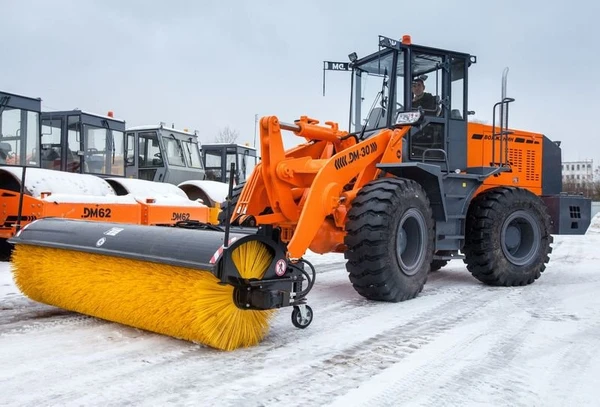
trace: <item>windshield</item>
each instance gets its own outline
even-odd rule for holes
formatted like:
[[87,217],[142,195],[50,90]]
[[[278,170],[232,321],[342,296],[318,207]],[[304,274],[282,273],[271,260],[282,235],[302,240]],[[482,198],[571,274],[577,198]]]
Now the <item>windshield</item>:
[[222,181],[222,152],[219,150],[209,150],[205,149],[204,156],[205,154],[205,169],[206,179],[211,180],[218,181]]
[[164,167],[164,164],[156,132],[145,132],[139,133],[138,139],[139,147],[139,168],[152,167]]
[[[361,131],[366,124],[366,130],[386,127],[388,111],[391,107],[394,112],[403,110],[404,90],[404,65],[401,51],[399,52],[398,67],[394,70],[393,61],[394,51],[390,50],[355,66],[353,73],[352,106],[351,113],[351,127],[354,132]],[[391,78],[393,74],[397,74],[396,95],[396,106],[388,106],[392,95],[390,94]]]
[[6,106],[0,106],[0,164],[5,165],[16,165],[39,166],[39,151],[40,144],[39,129],[39,113],[37,112],[13,108]]
[[125,163],[124,159],[125,153],[124,133],[120,131],[83,124],[84,134],[84,141],[85,157],[84,172],[93,174],[114,175],[125,175]]
[[202,163],[198,143],[190,138],[189,140],[182,140],[181,143],[182,144],[187,163],[190,168],[195,168],[202,169]]
[[180,141],[175,138],[174,135],[169,135],[167,136],[163,136],[163,142],[165,150],[167,162],[169,165],[178,166],[185,166],[185,163],[183,155],[183,151],[180,144]]

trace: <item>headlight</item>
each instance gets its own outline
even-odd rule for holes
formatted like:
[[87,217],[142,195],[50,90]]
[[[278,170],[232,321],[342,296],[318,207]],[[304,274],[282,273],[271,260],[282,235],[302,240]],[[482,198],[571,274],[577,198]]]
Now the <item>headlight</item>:
[[403,125],[408,125],[417,123],[422,117],[422,112],[418,111],[414,112],[405,112],[399,113],[396,120],[396,124]]

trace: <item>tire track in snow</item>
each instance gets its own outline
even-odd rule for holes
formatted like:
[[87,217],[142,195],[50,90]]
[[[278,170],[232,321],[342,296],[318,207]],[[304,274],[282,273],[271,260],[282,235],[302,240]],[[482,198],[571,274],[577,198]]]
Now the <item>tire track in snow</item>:
[[[496,295],[491,290],[479,290],[466,304],[463,296],[455,295],[425,311],[416,313],[406,322],[400,322],[392,327],[379,332],[374,332],[365,339],[358,340],[340,348],[332,343],[322,357],[313,357],[309,352],[320,343],[291,343],[290,347],[298,347],[297,352],[299,356],[292,360],[275,360],[290,366],[289,370],[271,376],[263,370],[261,376],[270,378],[257,383],[253,378],[248,378],[248,372],[254,371],[256,363],[251,363],[238,375],[227,373],[228,380],[226,385],[204,390],[201,395],[214,400],[226,400],[232,389],[236,390],[236,400],[232,400],[233,404],[243,399],[245,405],[293,404],[300,400],[307,405],[316,405],[348,390],[358,386],[367,379],[432,342],[441,335],[482,310]],[[336,377],[344,377],[344,382],[332,392],[331,388],[321,388],[318,384]],[[262,393],[276,396],[258,401],[255,396]],[[184,388],[174,387],[173,392],[183,392]],[[169,400],[160,400],[160,392],[152,398],[165,402]],[[364,319],[377,318],[377,313]],[[271,355],[267,358],[275,359],[276,355]]]
[[[222,378],[227,377],[229,382],[237,380],[243,381],[248,378],[248,371],[260,370],[271,363],[287,365],[291,349],[297,349],[299,354],[312,352],[314,345],[322,349],[311,356],[311,363],[324,363],[336,367],[336,358],[329,360],[330,349],[329,336],[337,326],[353,322],[359,324],[363,321],[368,322],[391,309],[389,305],[368,301],[357,295],[352,288],[344,270],[338,270],[344,265],[337,263],[331,271],[337,270],[340,274],[317,275],[317,284],[311,294],[311,303],[317,312],[317,316],[326,328],[322,331],[308,329],[303,332],[291,327],[288,311],[276,318],[271,333],[262,344],[257,347],[232,354],[225,354],[196,345],[139,331],[107,322],[109,329],[125,332],[124,336],[139,335],[138,341],[145,345],[122,343],[117,337],[114,352],[103,352],[99,355],[95,355],[87,362],[94,365],[94,371],[89,374],[82,373],[70,379],[68,388],[63,387],[61,376],[48,375],[43,381],[51,388],[56,389],[57,401],[67,401],[80,400],[80,392],[76,389],[100,386],[116,389],[119,395],[122,391],[129,392],[134,398],[142,388],[144,393],[157,394],[148,398],[152,400],[164,394],[164,387],[156,385],[150,377],[171,375],[174,370],[181,379],[175,382],[187,383],[182,388],[178,387],[172,392],[186,394],[186,387],[203,388],[194,379],[199,371],[204,372],[202,380],[210,383],[202,393],[211,392],[215,383],[222,383]],[[432,282],[433,287],[427,285],[421,296],[425,299],[443,295],[442,303],[432,302],[434,309],[429,306],[422,312],[418,311],[408,318],[408,322],[421,319],[422,315],[443,314],[450,304],[460,305],[464,296],[472,292],[480,292],[482,287],[477,284],[439,289],[435,287],[438,283]],[[124,367],[120,367],[114,363],[114,358],[133,361]],[[412,352],[418,345],[419,338],[416,343],[410,342],[405,343],[406,352]],[[108,336],[106,327],[95,335],[101,339]],[[305,360],[300,356],[294,358],[292,364],[302,364]],[[69,361],[67,367],[75,369],[78,361]],[[293,375],[304,376],[296,367]],[[219,388],[219,393],[228,393],[224,388]],[[145,351],[146,347],[153,352]],[[122,386],[117,382],[126,383]]]
[[69,327],[106,324],[107,322],[100,319],[39,303],[23,297],[8,301],[0,301],[0,337],[21,335],[53,329],[60,327]]
[[[509,325],[504,317],[504,328],[499,336],[480,361],[476,364],[471,364],[469,368],[465,369],[457,373],[452,381],[453,385],[446,393],[432,396],[432,406],[444,399],[453,401],[460,404],[466,400],[475,400],[482,392],[487,393],[487,398],[492,405],[520,406],[534,406],[540,395],[536,393],[527,386],[528,380],[528,371],[520,362],[516,360],[533,324],[531,320],[525,319],[512,326],[510,330],[504,330]],[[493,325],[498,325],[500,321]]]
[[[594,377],[594,372],[587,373],[592,365],[593,362],[598,363],[598,359],[597,350],[600,346],[600,339],[596,339],[594,342],[588,341],[582,343],[579,338],[583,337],[600,338],[600,322],[597,318],[584,332],[578,332],[574,335],[569,335],[566,339],[567,345],[562,348],[560,352],[560,357],[554,369],[552,377],[549,381],[552,385],[551,390],[546,398],[549,403],[556,403],[559,405],[585,405],[591,402],[589,398],[594,396],[593,392],[588,392],[588,399],[579,399],[580,396],[586,394],[585,389],[581,390],[584,384],[580,377]],[[565,372],[576,371],[580,372],[580,376],[566,375]],[[594,402],[598,400],[595,396]]]
[[[411,373],[409,384],[400,379],[388,385],[386,389],[368,400],[364,405],[394,406],[412,402],[419,405],[439,405],[447,403],[461,405],[468,402],[485,404],[515,406],[543,405],[556,403],[558,396],[563,399],[561,405],[584,405],[590,400],[576,400],[581,393],[576,390],[582,386],[581,375],[565,377],[564,371],[585,372],[592,360],[600,340],[583,345],[589,352],[582,352],[582,345],[577,338],[600,338],[600,323],[595,314],[587,319],[595,322],[583,332],[577,330],[572,333],[555,332],[551,337],[536,337],[534,332],[541,332],[557,323],[567,327],[588,326],[566,308],[560,301],[556,301],[559,296],[540,285],[533,285],[513,291],[509,297],[500,299],[494,307],[498,309],[491,313],[495,318],[490,323],[491,329],[483,331],[474,345],[480,349],[487,348],[486,352],[466,367],[461,367],[459,362],[474,358],[468,350],[459,350],[457,354],[450,354],[449,360],[437,359]],[[556,372],[552,378],[532,377],[532,372],[540,372],[539,365],[544,366],[546,372]],[[433,375],[443,372],[443,376],[436,379]]]
[[[334,377],[345,377],[345,381],[333,391],[320,392],[313,389],[307,394],[304,385],[289,388],[269,386],[269,393],[286,395],[265,400],[266,404],[277,403],[286,403],[301,399],[309,405],[317,403],[321,400],[333,398],[359,386],[371,377],[408,357],[433,342],[443,334],[451,330],[465,321],[482,312],[489,303],[498,297],[493,290],[483,290],[466,301],[462,295],[459,300],[450,304],[443,304],[424,314],[407,324],[402,324],[342,351],[320,363],[312,365],[310,371],[301,375],[301,380],[309,389],[311,383],[318,383],[322,380],[328,380]],[[435,378],[439,371],[433,371],[428,379]],[[410,382],[406,386],[413,386]]]
[[[583,383],[580,377],[597,377],[599,360],[596,349],[600,348],[600,313],[597,306],[599,302],[594,294],[590,292],[588,281],[577,282],[580,287],[572,287],[573,281],[568,290],[569,295],[565,296],[565,288],[552,285],[546,289],[530,291],[528,296],[519,298],[519,306],[531,315],[535,320],[550,326],[560,323],[564,330],[554,332],[545,347],[535,346],[532,352],[535,357],[544,357],[551,360],[544,363],[548,376],[544,383],[544,396],[541,401],[542,404],[576,405],[588,405],[591,401],[588,397],[593,396],[595,389],[583,389],[584,384],[594,386],[591,382]],[[586,303],[590,305],[584,311],[573,309],[572,303]],[[579,375],[566,375],[565,372],[577,371]],[[570,282],[570,277],[563,281]]]
[[[324,323],[325,330],[299,331],[293,327],[256,347],[237,351],[233,353],[224,353],[198,347],[185,347],[190,351],[182,352],[176,350],[167,355],[162,352],[156,352],[157,357],[152,355],[139,355],[136,359],[146,358],[149,363],[136,363],[116,371],[108,366],[98,366],[101,375],[79,377],[69,383],[71,387],[84,388],[94,384],[104,386],[122,397],[134,397],[142,393],[154,403],[180,403],[186,401],[200,402],[199,399],[225,401],[232,392],[232,386],[241,387],[244,391],[256,388],[254,384],[248,387],[244,383],[255,372],[270,368],[277,370],[270,373],[275,382],[264,380],[261,386],[267,386],[270,394],[274,385],[277,392],[281,391],[277,386],[287,388],[289,384],[281,383],[282,378],[280,368],[283,364],[291,366],[286,378],[304,377],[304,369],[313,370],[313,366],[322,364],[331,369],[338,369],[337,358],[331,358],[331,335],[336,329],[342,317],[359,325],[363,320],[367,324],[379,315],[396,314],[399,307],[371,302],[372,306],[381,308],[365,312],[365,307],[353,308],[354,313],[342,314],[328,314],[331,320]],[[460,307],[463,297],[458,294],[452,294],[440,302],[431,301],[425,310],[397,318],[403,323],[402,319],[407,319],[409,325],[437,315],[442,315],[449,306],[454,309]],[[172,379],[172,383],[161,386],[148,382],[148,378],[163,376],[167,375]],[[388,336],[384,333],[375,332],[365,341],[374,347],[380,339]],[[81,399],[76,392],[68,392],[56,401],[67,402]],[[354,352],[358,351],[360,347],[351,335],[346,335],[347,348],[355,348]],[[408,341],[403,345],[407,352],[413,351],[424,339],[417,339],[417,343]],[[203,373],[201,381],[194,380],[199,371]],[[356,329],[349,327],[348,332]],[[305,355],[310,355],[308,362]],[[247,396],[241,396],[247,401]],[[406,329],[402,326],[398,330]]]
[[[555,300],[561,297],[552,291],[559,291],[538,282],[514,291],[508,298],[499,301],[500,311],[492,314],[496,316],[494,323],[499,332],[486,332],[485,336],[492,337],[494,341],[480,363],[468,369],[464,369],[454,376],[447,393],[442,396],[444,400],[454,400],[459,404],[467,400],[474,400],[486,389],[490,389],[483,401],[489,400],[492,405],[528,406],[537,404],[548,389],[534,386],[531,376],[532,365],[539,362],[532,355],[543,356],[547,360],[545,364],[551,370],[552,360],[559,366],[558,360],[565,351],[563,347],[556,348],[545,343],[543,338],[536,338],[532,332],[543,331],[542,324],[546,326],[554,323],[575,322],[579,320],[577,316],[569,312],[561,302]],[[429,399],[432,405],[442,399]],[[566,366],[560,366],[556,368],[563,373]],[[498,338],[493,338],[498,333],[500,334]]]
[[[368,386],[372,383],[385,383],[385,387],[380,386],[371,391],[371,396],[362,396],[360,406],[435,405],[463,405],[469,402],[474,403],[498,405],[498,399],[490,403],[491,396],[485,393],[488,388],[496,388],[495,383],[486,383],[486,378],[494,378],[507,367],[507,359],[515,357],[514,352],[524,340],[527,335],[526,329],[529,321],[517,321],[509,331],[500,331],[501,327],[506,327],[510,318],[510,312],[492,312],[492,315],[500,315],[502,318],[491,321],[482,319],[480,323],[485,325],[483,331],[476,334],[468,334],[456,343],[454,336],[449,338],[450,346],[437,349],[422,356],[412,355],[409,368],[400,365],[392,366],[390,370],[381,373],[381,378],[375,376],[363,386]],[[500,390],[501,400],[511,406],[522,405],[532,405],[530,401],[523,402],[524,389],[521,384],[526,378],[526,372],[518,367],[510,371],[513,388],[508,389],[509,395],[503,393],[506,389]],[[476,360],[471,349],[481,348],[483,342],[492,340],[492,345]],[[502,301],[494,301],[485,312],[481,309],[483,314],[491,309],[503,308]],[[335,401],[334,405],[343,405],[353,396],[349,394]],[[519,394],[510,394],[515,386],[519,389]],[[517,292],[509,294],[509,299],[517,295]]]

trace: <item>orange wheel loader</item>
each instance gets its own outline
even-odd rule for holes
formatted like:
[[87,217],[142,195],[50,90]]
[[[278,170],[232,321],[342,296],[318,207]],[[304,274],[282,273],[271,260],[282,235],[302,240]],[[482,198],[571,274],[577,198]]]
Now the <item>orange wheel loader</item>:
[[[13,260],[16,279],[23,292],[37,301],[225,350],[258,344],[268,331],[269,321],[278,308],[292,307],[292,323],[305,329],[313,320],[313,311],[306,303],[318,273],[304,257],[308,250],[317,253],[344,253],[349,280],[359,295],[371,300],[395,303],[417,297],[431,272],[452,259],[463,259],[474,278],[492,286],[518,286],[533,283],[544,271],[551,252],[552,234],[583,234],[590,222],[591,201],[583,197],[561,194],[561,146],[542,134],[508,128],[508,109],[513,100],[506,96],[506,76],[504,72],[501,99],[494,107],[492,126],[468,122],[468,77],[475,55],[412,44],[409,35],[399,40],[379,37],[379,51],[359,59],[355,53],[347,65],[353,79],[349,131],[342,131],[336,122],[323,123],[304,115],[292,123],[281,122],[275,115],[259,120],[261,160],[235,199],[230,195],[226,226],[215,230],[137,226],[58,219],[41,219],[29,224],[11,241],[17,246]],[[294,148],[284,149],[282,131],[290,132],[305,140]],[[254,227],[240,227],[251,219]]]

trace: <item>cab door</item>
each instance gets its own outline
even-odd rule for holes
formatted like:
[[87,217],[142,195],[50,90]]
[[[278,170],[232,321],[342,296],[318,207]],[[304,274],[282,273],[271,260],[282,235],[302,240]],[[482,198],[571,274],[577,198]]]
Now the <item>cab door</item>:
[[67,129],[66,144],[63,144],[64,169],[64,170],[69,172],[84,173],[83,161],[84,159],[84,146],[83,139],[81,136],[81,120],[79,115],[71,115],[67,117]]
[[55,170],[64,171],[66,167],[64,158],[66,154],[62,146],[67,143],[63,139],[64,129],[64,120],[62,116],[47,116],[42,118],[42,127],[40,148],[41,154],[41,168]]
[[414,111],[421,105],[427,105],[424,109],[425,118],[423,126],[411,129],[409,145],[410,160],[429,162],[441,166],[444,171],[453,170],[466,167],[466,138],[467,126],[466,113],[467,94],[466,90],[467,72],[467,62],[464,56],[414,52],[411,57],[412,79],[412,94],[411,107]]

